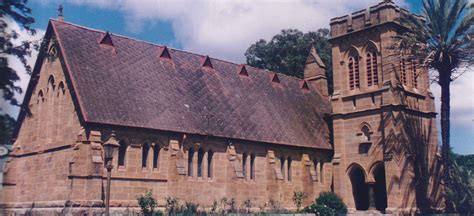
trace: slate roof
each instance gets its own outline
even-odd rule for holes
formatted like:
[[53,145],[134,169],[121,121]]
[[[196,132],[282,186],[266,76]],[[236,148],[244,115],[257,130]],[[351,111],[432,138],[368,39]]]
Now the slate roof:
[[49,20],[56,36],[85,122],[116,125],[206,135],[313,148],[331,149],[328,139],[328,129],[323,118],[324,113],[330,113],[330,102],[309,84],[309,90],[301,89],[303,80],[278,74],[280,83],[271,82],[274,73],[245,65],[249,77],[239,75],[240,65],[221,60],[209,58],[213,68],[202,66],[206,56],[168,48],[171,59],[159,57],[164,46],[149,43],[113,34],[110,34],[113,46],[98,43],[104,38],[105,32],[90,29],[61,21]]

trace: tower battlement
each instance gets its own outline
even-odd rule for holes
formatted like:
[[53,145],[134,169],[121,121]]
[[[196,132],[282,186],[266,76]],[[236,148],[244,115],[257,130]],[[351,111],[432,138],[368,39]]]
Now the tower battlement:
[[332,18],[330,21],[331,33],[331,37],[334,38],[338,37],[367,28],[378,25],[391,22],[399,23],[398,19],[404,16],[410,15],[420,17],[420,16],[412,13],[405,9],[400,7],[390,0],[384,0],[378,4],[369,8],[358,11],[351,14],[339,17]]

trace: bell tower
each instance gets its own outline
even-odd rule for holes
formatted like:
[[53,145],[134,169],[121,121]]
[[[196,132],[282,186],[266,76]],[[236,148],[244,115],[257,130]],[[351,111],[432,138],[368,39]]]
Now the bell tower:
[[[427,70],[420,60],[400,52],[394,48],[394,36],[408,30],[399,21],[401,17],[415,15],[399,7],[389,0],[385,0],[374,6],[345,16],[330,19],[333,66],[334,92],[331,97],[335,152],[333,160],[334,174],[334,191],[343,198],[350,211],[375,211],[391,213],[413,212],[418,208],[439,207],[440,188],[434,186],[439,180],[435,176],[439,169],[436,155],[437,145],[436,114],[432,95],[429,88],[429,82]],[[419,203],[428,203],[424,207]],[[419,184],[426,186],[420,189]]]

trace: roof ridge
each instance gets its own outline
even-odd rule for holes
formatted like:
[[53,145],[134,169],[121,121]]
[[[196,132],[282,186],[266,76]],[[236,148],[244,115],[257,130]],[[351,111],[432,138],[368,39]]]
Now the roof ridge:
[[104,33],[109,32],[109,34],[127,39],[139,42],[145,43],[150,45],[162,47],[166,47],[174,51],[182,52],[203,57],[209,56],[210,59],[219,61],[231,64],[238,66],[243,65],[251,67],[259,71],[267,73],[269,72],[274,73],[278,73],[279,75],[283,75],[283,77],[285,77],[298,80],[305,80],[302,78],[300,78],[293,76],[288,75],[281,72],[274,71],[266,69],[259,68],[243,63],[239,64],[231,61],[218,58],[212,57],[208,55],[201,54],[176,48],[161,44],[151,42],[142,40],[119,34],[113,33],[113,32],[96,29],[84,26],[69,22],[63,21],[58,20],[53,18],[51,18],[48,20],[58,23],[65,24],[84,29],[100,33]]

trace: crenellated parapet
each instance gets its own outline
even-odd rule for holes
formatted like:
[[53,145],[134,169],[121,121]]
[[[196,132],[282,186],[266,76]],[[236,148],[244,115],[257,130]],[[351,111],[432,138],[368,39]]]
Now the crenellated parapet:
[[410,15],[420,17],[420,16],[412,13],[396,5],[393,1],[389,0],[384,0],[378,4],[369,8],[358,11],[351,14],[339,17],[332,18],[330,21],[331,31],[331,38],[335,38],[370,27],[387,23],[399,23],[399,18]]

